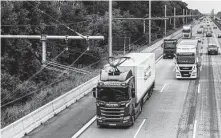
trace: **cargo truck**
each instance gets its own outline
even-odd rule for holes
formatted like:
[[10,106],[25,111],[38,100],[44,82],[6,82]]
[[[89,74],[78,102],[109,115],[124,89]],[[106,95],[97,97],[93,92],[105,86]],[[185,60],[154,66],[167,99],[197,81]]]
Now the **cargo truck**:
[[215,44],[210,43],[207,48],[208,55],[213,54],[214,54],[218,55],[219,47]]
[[182,40],[177,46],[177,50],[175,60],[176,78],[179,79],[196,79],[199,75],[198,66],[199,68],[199,61],[198,57],[199,53],[198,46],[198,41],[196,40]]
[[174,55],[176,52],[177,39],[164,39],[164,42],[162,46],[163,48],[163,57],[164,59],[169,57],[172,58],[174,57]]
[[142,107],[144,103],[152,94],[154,88],[155,82],[155,53],[131,53],[126,57],[116,58],[110,58],[112,62],[111,62],[101,70],[100,74],[100,78],[98,82],[97,87],[93,89],[93,95],[96,99],[96,104],[97,126],[129,126],[133,125],[135,120],[142,110]]
[[190,39],[192,36],[192,27],[190,25],[186,25],[182,27],[184,28],[182,30],[183,38],[184,39]]

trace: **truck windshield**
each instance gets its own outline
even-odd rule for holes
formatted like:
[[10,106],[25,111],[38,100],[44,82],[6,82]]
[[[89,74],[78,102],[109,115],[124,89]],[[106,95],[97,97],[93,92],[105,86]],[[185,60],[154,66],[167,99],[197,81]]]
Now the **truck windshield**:
[[172,43],[165,43],[164,46],[165,49],[174,49],[176,46],[176,44]]
[[178,56],[177,57],[177,63],[180,64],[194,64],[195,62],[195,56],[190,55],[192,56],[184,55],[180,55]]
[[108,102],[112,102],[125,101],[129,99],[128,88],[98,88],[98,100],[100,100]]
[[181,31],[185,33],[190,33],[191,31],[192,30],[188,30],[185,29]]

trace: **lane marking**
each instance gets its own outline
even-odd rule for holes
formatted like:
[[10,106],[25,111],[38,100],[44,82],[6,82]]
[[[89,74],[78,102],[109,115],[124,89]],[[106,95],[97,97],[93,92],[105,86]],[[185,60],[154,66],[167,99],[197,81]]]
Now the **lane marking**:
[[173,70],[173,73],[175,71],[176,67],[176,65]]
[[96,116],[94,116],[91,120],[84,125],[78,132],[74,134],[71,138],[76,138],[80,136],[92,123],[96,120]]
[[200,93],[200,83],[198,86],[198,93]]
[[164,56],[162,55],[154,62],[156,63]]
[[196,129],[197,121],[196,119],[194,125],[193,138],[197,137],[196,136]]
[[133,138],[137,138],[136,137],[138,134],[140,130],[144,124],[146,120],[147,119],[144,119],[136,132]]
[[166,85],[165,83],[160,92],[164,92],[163,91]]

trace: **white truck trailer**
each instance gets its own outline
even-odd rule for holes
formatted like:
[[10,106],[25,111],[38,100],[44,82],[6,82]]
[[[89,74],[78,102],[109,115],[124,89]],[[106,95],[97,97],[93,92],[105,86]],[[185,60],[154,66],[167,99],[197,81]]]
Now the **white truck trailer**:
[[142,107],[144,103],[152,94],[155,83],[155,53],[130,53],[127,57],[123,57],[113,60],[115,58],[111,58],[113,62],[106,66],[100,73],[100,79],[96,88],[93,89],[93,95],[96,99],[97,123],[98,126],[129,126],[133,125],[135,120],[139,114],[142,110]]
[[[176,78],[179,79],[195,79],[199,76],[198,69],[198,61],[199,63],[198,56],[198,41],[196,40],[183,40],[183,42],[181,41],[177,46],[176,58],[175,62],[176,74]],[[185,41],[187,42],[184,42]]]

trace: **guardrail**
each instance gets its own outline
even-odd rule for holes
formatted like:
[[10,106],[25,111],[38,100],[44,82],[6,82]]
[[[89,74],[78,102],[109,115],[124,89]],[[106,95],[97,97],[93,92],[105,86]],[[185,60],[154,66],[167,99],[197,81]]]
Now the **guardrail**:
[[[42,124],[52,117],[60,112],[86,95],[91,92],[91,89],[96,86],[99,78],[99,76],[97,76],[73,89],[61,96],[43,106],[27,115],[18,120],[11,124],[1,129],[1,134],[2,138],[20,138],[24,136],[28,133]],[[151,52],[155,50],[156,48],[160,47],[163,42],[163,39],[143,50],[145,52]],[[172,38],[177,35],[182,31],[180,30],[166,37],[167,39]]]
[[216,21],[217,20],[212,19],[212,20],[219,29],[221,30],[221,24]]

